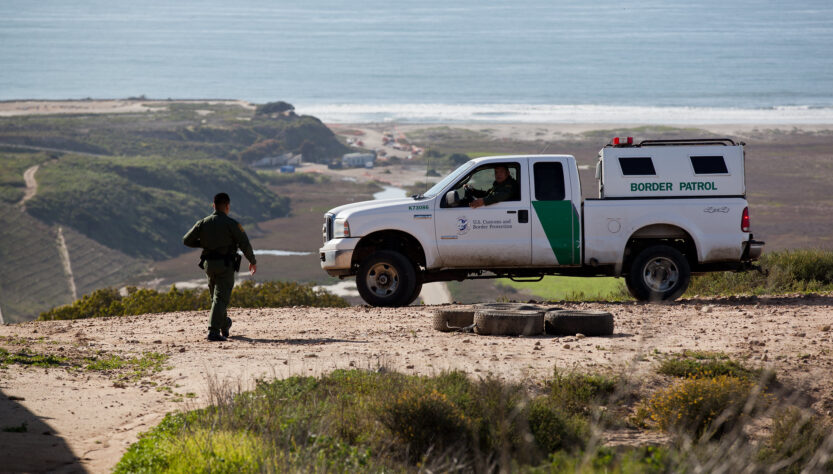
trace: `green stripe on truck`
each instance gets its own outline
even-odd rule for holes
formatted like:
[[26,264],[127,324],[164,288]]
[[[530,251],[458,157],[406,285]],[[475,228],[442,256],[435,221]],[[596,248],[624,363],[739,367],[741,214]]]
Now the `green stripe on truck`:
[[578,215],[571,201],[565,200],[561,201],[533,201],[533,207],[539,220],[540,221],[559,264],[566,265],[579,263],[580,253],[580,232]]

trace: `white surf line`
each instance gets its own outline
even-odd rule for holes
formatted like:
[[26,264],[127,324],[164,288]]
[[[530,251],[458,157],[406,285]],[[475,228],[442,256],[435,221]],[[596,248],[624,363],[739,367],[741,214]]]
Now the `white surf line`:
[[58,242],[59,252],[65,273],[68,279],[68,282],[72,295],[74,301],[78,299],[76,286],[71,266],[70,258],[68,250],[62,230],[62,227],[58,226]]
[[35,177],[35,173],[39,170],[39,165],[35,165],[25,170],[23,176],[25,183],[26,188],[24,192],[24,196],[20,202],[20,205],[25,207],[25,203],[36,195],[38,186]]

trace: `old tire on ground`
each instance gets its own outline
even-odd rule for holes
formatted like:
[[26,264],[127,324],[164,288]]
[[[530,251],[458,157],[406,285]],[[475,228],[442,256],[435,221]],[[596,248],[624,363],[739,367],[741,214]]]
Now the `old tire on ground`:
[[449,332],[454,330],[472,325],[475,312],[470,310],[469,311],[461,310],[434,310],[433,329],[444,332]]
[[541,335],[544,331],[544,313],[540,311],[511,311],[489,310],[483,310],[475,312],[473,320],[475,325],[474,329],[477,334],[486,335],[497,335],[516,336],[521,335],[528,336]]
[[543,311],[543,309],[540,305],[523,303],[495,302],[497,303],[481,303],[474,306],[475,311]]
[[614,326],[613,317],[611,313],[600,311],[586,311],[561,310],[557,311],[550,311],[545,314],[545,330],[547,334],[554,335],[569,335],[582,334],[586,336],[605,336],[613,334]]
[[409,304],[418,281],[413,264],[403,255],[394,251],[383,250],[371,254],[360,266],[356,278],[357,288],[363,300],[373,306],[401,306]]
[[656,245],[645,249],[636,256],[626,277],[626,285],[631,293],[637,300],[658,302],[665,301],[672,301],[679,297],[688,287],[691,275],[689,263],[683,254],[675,248],[665,245]]

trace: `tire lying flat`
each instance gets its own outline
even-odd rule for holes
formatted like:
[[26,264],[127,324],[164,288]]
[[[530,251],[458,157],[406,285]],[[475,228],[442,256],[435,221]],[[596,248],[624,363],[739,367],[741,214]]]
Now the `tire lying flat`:
[[443,332],[447,332],[454,331],[460,328],[472,326],[475,312],[471,310],[435,310],[433,320],[433,329]]
[[545,323],[545,330],[547,334],[565,336],[569,335],[582,334],[586,336],[608,336],[613,334],[614,328],[613,314],[607,312],[596,311],[560,310],[547,312],[544,317]]
[[473,321],[475,325],[474,329],[475,333],[483,335],[528,336],[541,335],[544,331],[544,312],[540,311],[522,311],[514,310],[510,311],[490,310],[481,310],[475,312]]
[[481,303],[474,306],[474,311],[546,311],[542,306],[536,304],[520,303],[501,303]]

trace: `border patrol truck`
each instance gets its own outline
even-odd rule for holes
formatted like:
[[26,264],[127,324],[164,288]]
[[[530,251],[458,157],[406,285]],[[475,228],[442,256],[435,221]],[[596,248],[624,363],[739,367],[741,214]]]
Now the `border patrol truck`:
[[[686,290],[692,273],[745,269],[761,254],[764,243],[753,239],[746,197],[743,144],[727,139],[647,140],[635,144],[631,138],[615,138],[599,152],[596,170],[599,191],[598,198],[583,199],[575,157],[568,155],[496,156],[474,159],[464,164],[422,194],[406,198],[348,204],[327,211],[323,228],[324,245],[320,250],[321,267],[331,276],[356,278],[360,297],[373,306],[404,306],[413,302],[426,282],[486,278],[539,279],[547,275],[624,277],[629,293],[640,301],[667,301],[676,299]],[[503,201],[476,208],[467,206],[472,199],[470,189],[488,189],[493,182],[496,167],[505,167],[519,186],[519,193]]]

